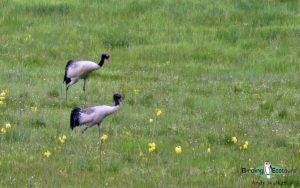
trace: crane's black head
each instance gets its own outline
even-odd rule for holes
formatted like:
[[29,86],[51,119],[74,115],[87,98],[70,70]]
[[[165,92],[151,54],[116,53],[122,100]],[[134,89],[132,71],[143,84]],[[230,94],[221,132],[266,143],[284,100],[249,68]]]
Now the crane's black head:
[[107,53],[103,53],[101,57],[103,59],[107,59],[109,62],[110,58],[110,55]]
[[110,61],[110,55],[108,53],[104,53],[101,55],[101,59],[99,63],[99,66],[102,67],[104,63],[104,60],[107,59],[109,63]]
[[122,97],[122,95],[118,92],[116,92],[113,96],[113,98],[115,102],[115,104],[116,106],[120,104]]

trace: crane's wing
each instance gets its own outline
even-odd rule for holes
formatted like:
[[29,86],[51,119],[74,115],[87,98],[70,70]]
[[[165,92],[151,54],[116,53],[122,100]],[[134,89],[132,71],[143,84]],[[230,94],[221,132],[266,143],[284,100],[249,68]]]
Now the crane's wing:
[[92,123],[94,120],[95,122],[95,120],[97,116],[96,111],[94,107],[89,107],[91,108],[82,109],[80,112],[80,124]]
[[95,124],[103,121],[104,118],[109,115],[113,113],[118,110],[119,106],[114,106],[103,105],[99,106],[96,106],[84,109],[83,108],[80,112],[80,124]]
[[81,76],[89,73],[100,68],[100,67],[97,63],[90,61],[75,61],[77,62],[73,62],[68,68],[67,72],[67,76],[70,78],[75,77],[79,77]]

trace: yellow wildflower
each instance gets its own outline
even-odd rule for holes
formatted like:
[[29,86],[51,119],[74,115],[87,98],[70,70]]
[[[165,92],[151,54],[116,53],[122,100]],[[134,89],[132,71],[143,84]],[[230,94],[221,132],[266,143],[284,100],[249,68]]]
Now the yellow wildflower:
[[149,120],[149,123],[152,123],[154,121],[151,117]]
[[104,136],[103,134],[101,138],[100,138],[102,142],[105,142],[108,138],[108,137],[105,133]]
[[182,150],[181,146],[176,146],[175,148],[175,152],[178,154],[179,154],[183,151]]
[[45,153],[44,151],[44,156],[48,158],[51,156],[51,153],[48,149]]
[[140,91],[139,89],[135,89],[133,90],[135,95],[138,95]]
[[59,141],[62,143],[60,144],[64,144],[66,139],[66,136],[64,134],[63,136],[59,136]]
[[25,37],[25,41],[31,40],[31,34],[27,34]]
[[60,138],[59,141],[60,139],[61,144],[64,144],[65,140]]
[[10,129],[11,128],[11,124],[10,123],[6,123],[5,126],[6,129]]
[[63,134],[62,139],[66,140],[68,138],[64,135]]
[[6,133],[6,129],[5,128],[1,128],[1,133],[5,134]]
[[155,149],[156,145],[153,141],[153,143],[149,143],[148,146],[150,147],[154,147]]
[[147,150],[149,150],[149,152],[154,152],[156,148],[155,147],[151,147]]
[[1,101],[5,100],[5,97],[0,97],[0,101],[3,100]]
[[0,94],[1,97],[5,97],[6,95],[6,94],[3,90]]
[[240,146],[240,150],[241,149],[247,150],[248,148],[249,142],[247,141],[246,140],[242,146]]
[[150,143],[148,144],[149,148],[148,147],[149,152],[154,152],[156,148],[156,144],[153,142],[154,143]]
[[37,112],[38,110],[37,106],[32,106],[31,109],[32,112]]
[[4,102],[2,101],[0,101],[0,105],[4,104]]
[[162,112],[160,109],[157,109],[156,115],[159,116],[163,113]]
[[139,153],[139,157],[143,157],[144,155],[144,154],[141,150]]
[[127,136],[131,137],[132,136],[132,132],[131,131],[127,131],[126,134]]
[[211,153],[211,148],[208,148],[207,151],[209,153]]
[[61,135],[63,136],[59,136],[59,138],[58,138],[61,144],[64,144],[67,138],[66,135]]
[[234,143],[232,144],[236,144],[238,140],[237,141],[237,137],[233,136],[231,139],[231,141]]

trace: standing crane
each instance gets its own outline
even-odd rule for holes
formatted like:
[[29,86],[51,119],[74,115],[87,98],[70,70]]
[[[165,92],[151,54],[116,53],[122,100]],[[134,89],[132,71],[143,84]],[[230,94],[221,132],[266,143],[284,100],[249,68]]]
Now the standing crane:
[[66,99],[67,101],[67,96],[68,88],[72,85],[76,83],[81,79],[85,80],[84,81],[83,90],[85,93],[86,85],[86,80],[91,72],[96,70],[102,67],[104,63],[104,60],[107,59],[109,63],[110,57],[111,56],[107,53],[103,53],[101,56],[101,59],[99,63],[96,63],[91,61],[83,60],[79,61],[69,60],[66,65],[65,70],[64,81],[66,85]]
[[121,100],[122,98],[121,94],[117,92],[113,96],[113,97],[115,104],[114,106],[105,105],[95,106],[84,109],[82,109],[78,107],[73,108],[70,118],[70,127],[72,130],[76,127],[79,126],[84,125],[87,126],[83,129],[82,134],[89,128],[97,124],[98,125],[99,137],[101,137],[101,129],[103,120],[109,115],[115,112],[119,109]]

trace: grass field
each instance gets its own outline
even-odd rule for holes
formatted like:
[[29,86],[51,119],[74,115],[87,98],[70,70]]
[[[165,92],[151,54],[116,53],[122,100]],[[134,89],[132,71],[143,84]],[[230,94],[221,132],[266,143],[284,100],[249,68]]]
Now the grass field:
[[[71,0],[63,2],[56,0],[0,0],[0,92],[3,91],[0,104],[0,187],[246,187],[255,186],[252,181],[282,182],[284,187],[300,187],[300,2],[296,0],[200,0],[142,0],[138,1],[128,0],[119,1]],[[113,104],[112,96],[115,91],[120,91],[126,98],[118,112],[104,120],[102,132],[109,137],[104,144],[98,145],[98,131],[96,126],[81,134],[82,127],[71,131],[69,123],[70,112],[74,106],[87,107],[99,104]],[[69,59],[84,59],[99,61],[102,52],[110,52],[112,63],[105,63],[101,69],[93,73],[88,81],[86,95],[82,90],[83,80],[69,88],[69,100],[65,103],[65,87],[63,80],[65,65]],[[266,160],[284,168],[298,168],[295,174],[278,175],[268,181],[257,175],[241,173],[241,167],[252,168],[263,165]],[[148,142],[157,144],[154,152],[148,152]],[[175,146],[181,146],[182,152],[176,155]],[[58,138],[64,135],[68,138],[62,144]],[[44,156],[45,151],[52,153],[49,157]],[[230,140],[237,136],[237,144]],[[162,113],[156,116],[159,109]]]

